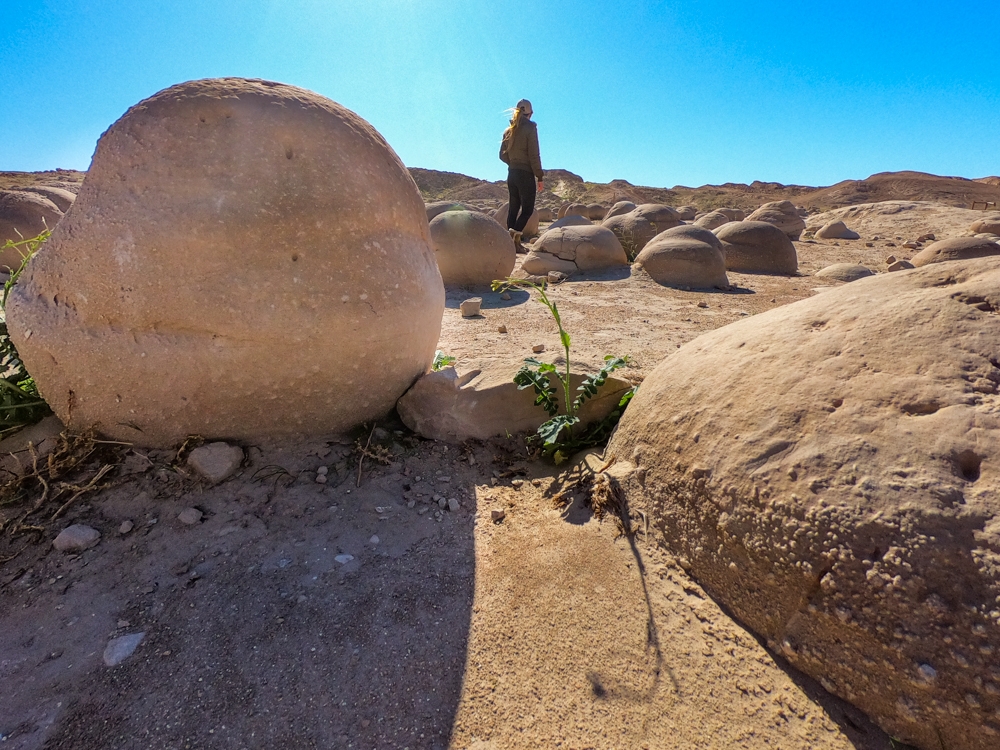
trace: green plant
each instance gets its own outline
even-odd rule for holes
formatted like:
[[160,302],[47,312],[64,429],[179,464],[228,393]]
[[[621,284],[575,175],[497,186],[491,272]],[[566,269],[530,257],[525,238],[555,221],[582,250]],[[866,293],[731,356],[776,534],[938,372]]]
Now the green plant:
[[[575,450],[601,443],[609,436],[635,391],[634,387],[624,393],[617,406],[606,418],[582,431],[574,429],[580,422],[579,412],[586,401],[595,396],[614,371],[627,365],[629,356],[608,355],[604,357],[604,364],[597,373],[585,376],[573,398],[571,379],[571,336],[565,329],[556,303],[547,296],[545,283],[539,284],[524,280],[508,278],[491,282],[493,291],[503,291],[510,288],[530,289],[537,292],[539,301],[549,310],[556,323],[565,357],[565,363],[561,372],[554,363],[546,363],[534,358],[527,358],[513,379],[521,391],[531,387],[536,394],[535,405],[541,406],[550,417],[540,426],[531,440],[539,445],[543,454],[552,457],[557,464],[562,462]],[[557,393],[562,387],[564,408],[562,414]]]
[[46,230],[35,237],[16,241],[8,240],[0,250],[5,251],[11,249],[17,250],[22,259],[20,264],[4,284],[0,307],[3,317],[0,321],[0,435],[37,421],[50,413],[49,407],[40,396],[34,381],[25,368],[9,335],[5,314],[7,300],[10,292],[30,260],[51,234],[51,230]]
[[454,365],[456,361],[456,357],[451,355],[447,355],[441,350],[437,350],[435,353],[434,359],[432,363],[432,371],[438,371]]

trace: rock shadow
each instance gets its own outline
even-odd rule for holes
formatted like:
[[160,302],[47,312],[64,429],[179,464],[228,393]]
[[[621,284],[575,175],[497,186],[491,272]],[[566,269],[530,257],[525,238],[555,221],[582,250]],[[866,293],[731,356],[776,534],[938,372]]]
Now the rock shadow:
[[507,300],[502,299],[503,292],[494,292],[488,287],[446,287],[446,298],[445,307],[449,309],[458,309],[463,301],[472,297],[482,297],[481,309],[499,309],[512,307],[520,305],[530,300],[530,295],[528,291],[521,289],[510,289],[505,292],[511,297]]

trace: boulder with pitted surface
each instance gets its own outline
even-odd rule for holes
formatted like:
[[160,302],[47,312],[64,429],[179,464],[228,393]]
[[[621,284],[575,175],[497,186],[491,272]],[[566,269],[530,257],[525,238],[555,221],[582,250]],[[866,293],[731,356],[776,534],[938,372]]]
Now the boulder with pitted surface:
[[746,220],[726,223],[714,231],[722,245],[727,269],[735,272],[789,275],[797,273],[797,254],[792,241],[777,227],[770,223]]
[[729,288],[729,283],[721,243],[714,233],[701,227],[690,225],[683,225],[666,230],[655,237],[645,246],[635,259],[634,269],[643,270],[658,283],[668,286],[694,288]]
[[370,124],[337,103],[305,89],[259,80],[227,78],[187,82],[167,89],[134,106],[102,136],[76,202],[14,288],[6,307],[11,336],[46,401],[72,431],[97,425],[104,434],[144,446],[170,447],[193,433],[212,439],[340,432],[383,415],[432,362],[444,307],[444,290],[431,245],[424,204],[404,165]]
[[[9,240],[15,242],[36,237],[47,229],[54,229],[63,216],[63,211],[45,195],[25,190],[0,190],[0,247]],[[8,249],[0,252],[0,272],[15,270],[21,265],[22,256],[17,249]]]
[[554,271],[569,275],[578,272],[597,271],[629,264],[626,254],[614,233],[602,226],[590,224],[582,226],[566,226],[547,230],[534,244],[522,263],[522,269],[528,274],[542,276]]
[[806,225],[804,220],[795,205],[786,200],[767,203],[763,205],[746,217],[747,221],[770,223],[780,229],[792,240],[798,240]]
[[516,263],[516,250],[508,231],[492,218],[479,212],[459,211],[449,211],[438,215],[430,224],[430,232],[437,262],[444,284],[451,286],[465,286],[488,285],[492,280],[507,278]]

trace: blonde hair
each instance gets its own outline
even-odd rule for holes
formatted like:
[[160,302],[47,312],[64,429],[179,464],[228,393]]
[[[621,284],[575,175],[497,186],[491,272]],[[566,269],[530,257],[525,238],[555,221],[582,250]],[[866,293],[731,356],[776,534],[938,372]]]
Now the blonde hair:
[[511,116],[509,127],[504,131],[503,138],[505,141],[512,137],[523,120],[527,118],[526,110],[531,110],[531,105],[529,101],[523,99],[514,107],[507,111]]

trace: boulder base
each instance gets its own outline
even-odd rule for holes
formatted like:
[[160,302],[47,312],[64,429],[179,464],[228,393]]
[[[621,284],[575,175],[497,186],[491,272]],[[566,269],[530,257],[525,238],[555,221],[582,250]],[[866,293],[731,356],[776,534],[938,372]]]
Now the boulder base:
[[1000,255],[1000,245],[987,238],[962,237],[942,240],[932,243],[911,258],[911,263],[916,267],[936,263]]
[[797,273],[797,255],[794,245],[781,229],[768,222],[748,221],[728,222],[714,231],[722,245],[727,269],[735,272],[791,275]]
[[949,750],[986,750],[1000,738],[1000,626],[1000,418],[996,407],[1000,383],[995,347],[1000,331],[1000,260],[982,259],[866,278],[702,335],[663,361],[644,381],[607,450],[629,502],[645,509],[659,539],[709,592],[795,666],[868,713],[890,734],[929,750],[945,736]]

